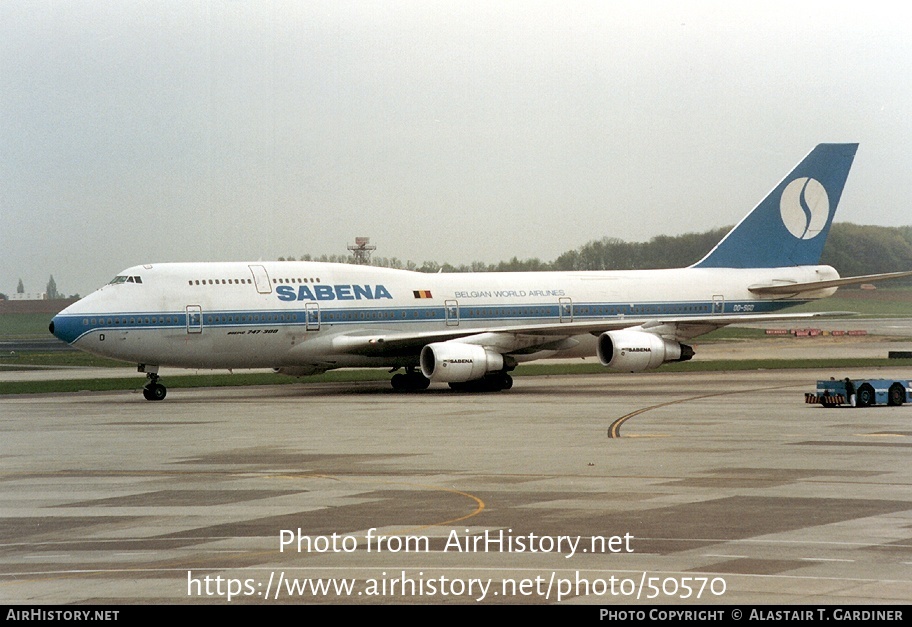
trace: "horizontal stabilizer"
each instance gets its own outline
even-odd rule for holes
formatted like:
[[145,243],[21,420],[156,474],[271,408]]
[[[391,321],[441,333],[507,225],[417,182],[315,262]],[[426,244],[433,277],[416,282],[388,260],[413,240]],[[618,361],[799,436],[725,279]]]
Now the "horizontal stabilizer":
[[789,295],[849,285],[867,283],[903,277],[912,276],[912,270],[911,271],[897,272],[851,277],[829,280],[804,283],[783,283],[772,285],[758,285],[747,287],[750,292],[760,295]]

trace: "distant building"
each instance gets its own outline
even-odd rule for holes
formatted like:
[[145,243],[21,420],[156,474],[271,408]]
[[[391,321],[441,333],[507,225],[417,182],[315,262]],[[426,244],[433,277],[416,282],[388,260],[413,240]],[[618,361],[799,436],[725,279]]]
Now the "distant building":
[[47,293],[16,293],[9,295],[9,300],[24,301],[32,301],[47,300]]
[[71,304],[79,300],[75,298],[57,299],[46,299],[41,297],[44,295],[31,295],[36,298],[30,299],[26,298],[29,294],[13,294],[10,299],[4,300],[0,300],[0,315],[11,313],[20,314],[48,314],[52,316]]

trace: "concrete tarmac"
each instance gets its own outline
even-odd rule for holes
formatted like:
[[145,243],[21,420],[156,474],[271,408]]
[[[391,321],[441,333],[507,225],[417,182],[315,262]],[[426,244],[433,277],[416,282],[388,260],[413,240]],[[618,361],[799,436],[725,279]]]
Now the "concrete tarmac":
[[[349,603],[567,604],[696,606],[744,604],[909,604],[912,596],[912,406],[828,409],[803,403],[818,377],[912,377],[909,366],[840,372],[804,370],[517,377],[512,391],[490,394],[458,394],[437,385],[420,394],[395,394],[386,383],[310,384],[223,389],[171,389],[165,402],[149,403],[137,391],[0,397],[0,602],[11,604],[200,604]],[[619,437],[608,437],[620,420]]]

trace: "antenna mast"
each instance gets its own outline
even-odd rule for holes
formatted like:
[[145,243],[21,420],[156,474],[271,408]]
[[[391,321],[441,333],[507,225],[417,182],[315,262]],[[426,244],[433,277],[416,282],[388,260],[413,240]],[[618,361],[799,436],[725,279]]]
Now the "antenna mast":
[[355,245],[350,245],[346,248],[351,251],[354,258],[354,263],[361,265],[370,265],[370,256],[372,251],[376,250],[376,246],[370,245],[370,237],[355,237]]

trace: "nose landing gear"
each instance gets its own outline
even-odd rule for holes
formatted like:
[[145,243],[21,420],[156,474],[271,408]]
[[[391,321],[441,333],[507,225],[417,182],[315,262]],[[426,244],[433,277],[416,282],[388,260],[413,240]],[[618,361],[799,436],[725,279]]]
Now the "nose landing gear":
[[163,384],[159,383],[158,366],[147,366],[141,363],[138,367],[138,372],[145,372],[149,382],[143,387],[143,395],[146,400],[153,401],[159,401],[164,399],[167,392],[166,388]]

